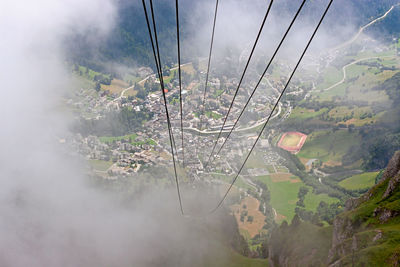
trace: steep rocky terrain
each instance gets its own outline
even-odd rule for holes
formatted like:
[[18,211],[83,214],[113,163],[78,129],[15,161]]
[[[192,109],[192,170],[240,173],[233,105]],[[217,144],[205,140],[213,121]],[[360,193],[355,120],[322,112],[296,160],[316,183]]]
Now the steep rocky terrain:
[[348,200],[346,204],[346,211],[336,217],[334,221],[333,228],[332,247],[329,252],[328,261],[331,266],[344,266],[352,264],[354,261],[357,265],[372,266],[396,266],[400,265],[400,224],[400,191],[399,187],[400,177],[400,153],[398,150],[390,161],[384,174],[381,181],[360,198]]
[[335,218],[332,226],[321,227],[300,221],[296,216],[289,227],[285,222],[277,229],[273,231],[269,244],[269,257],[271,266],[400,266],[400,151],[397,151],[390,161],[379,183],[373,187],[361,197],[356,199],[349,199],[346,203],[346,210]]

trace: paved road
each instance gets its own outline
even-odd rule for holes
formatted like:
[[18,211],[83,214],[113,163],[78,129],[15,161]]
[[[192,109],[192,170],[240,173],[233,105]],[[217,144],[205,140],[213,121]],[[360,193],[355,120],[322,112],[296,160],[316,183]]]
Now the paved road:
[[358,38],[362,33],[365,29],[369,27],[378,21],[379,21],[385,18],[395,7],[400,5],[400,3],[394,5],[383,15],[365,25],[360,28],[356,35],[351,38],[351,39],[340,45],[332,49],[331,50],[331,51],[338,50],[344,47],[349,45],[358,39]]
[[[133,89],[134,87],[134,85],[125,89],[121,92],[119,97],[116,98],[112,101],[107,104],[107,106],[114,102],[114,103],[121,99],[127,91]],[[155,77],[156,74],[150,74],[138,82],[139,84],[144,82],[151,77]],[[189,63],[181,64],[181,67],[191,64],[193,62],[187,62]],[[175,67],[170,69],[170,70],[174,70],[178,69],[178,66]]]
[[[266,122],[267,118],[266,118],[257,122],[253,125],[243,128],[237,128],[232,132],[241,132],[250,130],[262,125]],[[185,127],[184,130],[188,130],[203,134],[218,134],[220,130],[217,130],[213,131],[203,130],[203,131],[196,128],[190,127]],[[278,110],[278,111],[273,117],[272,115],[271,120],[274,119],[280,115],[282,108],[281,109],[282,105],[279,101]],[[231,131],[229,130],[223,130],[222,133],[228,133]]]
[[[338,46],[330,50],[330,52],[336,51],[341,49],[349,45],[357,40],[364,30],[372,25],[378,21],[379,21],[385,18],[396,6],[400,6],[400,3],[397,4],[392,6],[391,7],[385,14],[380,17],[377,18],[365,25],[361,27],[357,33],[349,40]],[[381,57],[369,57],[371,58],[366,58],[360,59],[346,65],[342,68],[343,76],[343,78],[338,82],[333,85],[328,87],[328,88],[323,89],[323,91],[327,91],[345,82],[346,76],[346,68],[350,66],[359,62],[371,59],[379,58],[383,58]]]
[[338,82],[331,86],[327,88],[323,89],[323,91],[327,91],[345,82],[347,76],[346,69],[350,66],[359,63],[359,62],[368,60],[373,59],[384,58],[393,57],[393,55],[389,56],[387,56],[373,57],[363,58],[352,62],[348,64],[343,67],[342,68],[343,78]]

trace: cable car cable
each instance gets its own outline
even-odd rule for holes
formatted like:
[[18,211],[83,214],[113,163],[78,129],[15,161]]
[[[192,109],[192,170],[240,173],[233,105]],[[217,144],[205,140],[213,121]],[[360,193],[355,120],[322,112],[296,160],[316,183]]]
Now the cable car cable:
[[[173,163],[175,178],[180,209],[182,216],[184,213],[182,203],[177,172],[174,152],[173,141],[173,137],[171,127],[169,114],[166,100],[165,91],[162,74],[160,61],[158,61],[156,53],[154,46],[154,42],[151,31],[145,0],[142,0],[142,2],[145,14],[147,26],[151,42],[154,57],[155,61],[158,66],[158,74],[160,81],[160,85],[164,101],[165,111],[166,109],[167,123],[169,132],[169,136],[172,155]],[[152,0],[150,0],[150,4],[155,38],[157,48],[158,44],[156,29]],[[159,51],[157,51],[158,55],[159,57]]]
[[272,63],[280,48],[287,36],[289,32],[297,18],[304,5],[306,1],[307,0],[303,0],[302,4],[301,5],[297,11],[295,15],[285,33],[276,49],[273,54],[262,74],[251,94],[242,110],[241,111],[239,115],[228,134],[223,143],[215,155],[216,157],[220,153],[227,141],[231,135],[237,124],[244,112],[250,102],[258,87]]
[[223,197],[217,205],[210,213],[213,213],[220,208],[220,207],[226,198],[230,191],[233,186],[233,185],[239,176],[242,170],[254,149],[263,132],[268,124],[273,112],[276,108],[292,79],[296,71],[302,60],[319,28],[327,13],[333,1],[334,0],[330,0],[330,1],[318,24],[315,29],[304,50],[301,56],[291,74],[285,86],[277,100],[273,108],[273,110],[270,114],[263,126],[257,138],[246,157],[237,174],[230,185]]
[[232,108],[237,95],[249,65],[261,34],[267,18],[269,14],[274,0],[271,0],[259,30],[256,39],[254,43],[250,54],[244,69],[237,87],[227,113],[224,119],[223,125],[222,125],[217,137],[215,141],[211,152],[205,165],[205,169],[207,167],[210,162],[212,156],[214,152],[219,139],[220,139],[222,132],[224,128],[229,115]]
[[183,121],[183,109],[182,92],[182,88],[181,69],[181,65],[180,44],[180,37],[179,16],[179,6],[178,1],[180,0],[176,0],[176,18],[177,38],[177,48],[178,64],[179,84],[179,89],[180,109],[180,119],[181,135],[182,155],[182,164],[184,169],[185,164],[184,143]]
[[216,0],[216,4],[215,7],[213,24],[211,40],[209,53],[208,60],[207,71],[206,76],[204,93],[203,100],[203,110],[205,107],[205,101],[208,84],[209,73],[211,60],[212,53],[214,40],[215,29],[217,16],[219,0]]
[[[159,69],[160,84],[162,88],[162,92],[164,99],[164,103],[166,107],[166,113],[169,114],[167,106],[167,100],[165,95],[167,90],[165,89],[165,85],[163,75],[162,66],[161,62],[160,51],[158,43],[157,30],[156,26],[154,13],[153,4],[152,0],[150,0],[150,5],[151,15],[153,26],[154,36],[154,40],[156,45],[156,49],[158,61]],[[175,139],[173,133],[173,131],[171,121],[169,117],[168,116],[167,120],[169,127],[170,134],[172,138],[172,143],[174,147],[173,154],[175,150],[175,152],[178,157]]]

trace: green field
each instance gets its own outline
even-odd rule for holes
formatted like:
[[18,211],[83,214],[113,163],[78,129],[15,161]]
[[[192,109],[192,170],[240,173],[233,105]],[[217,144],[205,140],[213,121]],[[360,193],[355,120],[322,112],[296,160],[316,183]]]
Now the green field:
[[294,210],[296,206],[297,196],[299,189],[304,183],[292,183],[288,181],[280,182],[272,182],[271,177],[269,176],[260,176],[256,178],[261,181],[267,185],[271,193],[271,203],[272,207],[276,209],[277,213],[285,216],[284,220],[290,221],[295,214]]
[[368,188],[372,187],[375,183],[375,179],[379,172],[367,172],[361,174],[352,176],[340,182],[339,185],[346,189],[353,190]]
[[206,111],[205,114],[207,117],[212,118],[217,120],[218,119],[222,118],[222,115],[215,112],[210,111]]
[[107,136],[99,137],[99,140],[104,143],[111,143],[115,141],[119,141],[123,140],[128,139],[132,141],[136,139],[137,138],[137,134],[130,134],[132,135],[119,136],[115,137],[111,136],[112,137]]
[[315,158],[319,159],[324,162],[331,161],[341,162],[342,157],[348,150],[351,146],[359,144],[361,138],[358,138],[358,134],[353,132],[351,133],[346,130],[337,130],[336,132],[330,131],[322,131],[314,132],[309,135],[304,145],[301,150],[297,155],[298,157],[310,159]]
[[329,109],[326,108],[323,108],[318,111],[306,109],[301,107],[297,107],[292,110],[292,111],[289,118],[292,119],[305,119],[312,118],[316,117],[325,112]]
[[153,139],[149,138],[147,140],[143,141],[135,141],[138,136],[136,135],[138,134],[132,134],[130,135],[120,136],[114,137],[102,136],[104,137],[99,137],[99,140],[104,143],[109,143],[107,144],[114,142],[114,141],[129,140],[129,141],[132,145],[139,146],[144,144],[153,145],[153,146],[157,144],[156,143]]
[[[293,183],[289,181],[277,182],[272,182],[271,177],[269,176],[258,176],[257,179],[266,184],[271,192],[271,203],[272,207],[276,209],[277,213],[283,215],[287,221],[291,221],[295,213],[296,203],[298,200],[298,192],[300,187],[305,186],[303,182]],[[312,193],[312,189],[310,186],[309,189],[310,189],[305,198],[304,204],[305,204],[307,210],[315,211],[321,200],[329,203],[333,203],[339,200],[330,197],[325,194],[316,195]]]
[[230,248],[221,244],[219,245],[211,244],[211,248],[209,248],[205,251],[213,251],[215,252],[210,252],[205,255],[202,262],[193,262],[191,266],[198,267],[219,267],[223,266],[236,267],[268,267],[269,265],[267,259],[253,258],[245,257],[234,251]]
[[319,101],[326,101],[330,100],[334,97],[337,96],[344,97],[346,93],[346,86],[348,86],[344,83],[339,85],[338,85],[327,91],[324,91],[320,93],[315,93],[316,97],[314,99],[318,100]]
[[328,87],[336,83],[342,79],[342,73],[341,69],[338,69],[332,66],[330,67],[329,67],[324,71],[323,78],[323,82],[317,85],[316,88],[320,90]]
[[[364,262],[363,266],[395,266],[395,261],[389,262],[388,259],[394,259],[393,255],[397,255],[400,248],[399,244],[400,236],[400,226],[399,216],[393,216],[386,222],[382,222],[379,216],[371,216],[376,209],[385,210],[398,211],[400,206],[400,192],[396,189],[389,197],[383,198],[389,183],[389,179],[371,189],[368,199],[363,201],[357,208],[344,212],[339,215],[342,220],[348,220],[353,222],[352,225],[353,233],[357,235],[358,240],[364,240],[360,245],[364,247],[356,255],[356,259]],[[343,262],[344,266],[350,266],[352,260],[349,251]],[[377,230],[382,231],[382,238],[377,242],[373,239],[376,234]]]
[[[370,103],[378,101],[388,101],[387,95],[383,91],[375,90],[370,90],[392,76],[396,72],[391,70],[385,70],[383,71],[375,66],[367,66],[368,63],[377,63],[386,67],[393,67],[398,68],[399,64],[398,59],[393,55],[394,51],[377,54],[370,51],[351,57],[345,57],[337,60],[341,61],[342,66],[338,69],[331,67],[327,68],[324,72],[323,81],[316,85],[319,90],[312,92],[313,99],[320,101],[332,100],[333,97],[340,97],[355,101],[366,101]],[[342,67],[350,62],[360,59],[381,56],[383,58],[364,60],[357,63],[346,67],[346,79],[343,83],[326,91],[319,92],[340,81],[343,77]]]
[[351,115],[355,118],[360,118],[363,114],[372,112],[372,108],[368,106],[366,107],[362,107],[350,108],[346,106],[339,106],[334,108],[328,113],[330,117],[337,118],[342,118],[346,116],[351,116]]
[[[239,188],[242,188],[247,190],[249,189],[253,191],[255,190],[254,187],[250,186],[250,185],[243,181],[241,177],[240,177],[235,181],[234,185]],[[221,180],[229,184],[231,183],[234,177],[235,176],[228,176],[224,174],[212,174],[213,177],[217,179]]]
[[315,212],[320,202],[323,201],[329,204],[333,203],[338,202],[338,199],[334,198],[331,197],[326,194],[319,194],[317,195],[312,193],[312,187],[309,187],[309,191],[306,196],[304,202],[306,209],[310,210]]
[[[312,99],[319,101],[328,101],[333,99],[333,97],[339,97],[354,101],[380,102],[387,101],[388,98],[384,91],[376,90],[371,90],[376,86],[392,76],[397,71],[400,66],[400,62],[396,56],[396,48],[378,53],[369,49],[356,55],[349,56],[345,56],[338,58],[330,66],[323,70],[322,74],[316,80],[316,89],[312,93]],[[362,61],[346,67],[346,78],[344,82],[326,91],[326,89],[342,80],[343,76],[343,72],[342,67],[357,60]],[[302,117],[308,115],[298,114],[294,109],[294,113],[290,118]],[[397,68],[397,70],[382,70],[381,66],[392,68]],[[309,116],[313,116],[312,112]],[[372,62],[375,66],[371,65]]]
[[97,72],[89,68],[82,66],[78,66],[78,72],[82,73],[82,76],[88,78],[90,80],[94,80],[94,78],[97,74],[97,76],[101,75],[106,78],[110,78],[110,75]]
[[328,115],[331,118],[333,118],[338,121],[337,124],[343,123],[347,125],[352,124],[356,126],[361,126],[370,123],[374,123],[380,118],[384,115],[384,111],[377,113],[379,114],[374,114],[371,107],[356,107],[352,108],[345,106],[339,106],[329,111]]

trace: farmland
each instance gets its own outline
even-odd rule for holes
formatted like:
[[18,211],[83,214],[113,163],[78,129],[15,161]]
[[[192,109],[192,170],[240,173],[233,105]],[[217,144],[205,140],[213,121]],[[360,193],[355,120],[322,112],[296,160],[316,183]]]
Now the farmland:
[[260,202],[252,196],[244,198],[240,203],[231,206],[231,210],[232,210],[237,221],[239,226],[239,230],[241,230],[248,234],[248,238],[252,238],[261,231],[264,225],[265,215],[259,211]]
[[347,152],[350,147],[359,143],[358,133],[351,133],[347,130],[337,130],[336,132],[328,131],[316,131],[309,135],[301,151],[297,155],[302,158],[310,159],[315,158],[319,159],[323,162],[331,161],[335,161],[339,162],[342,160],[342,156]]
[[[284,219],[290,221],[293,217],[295,213],[297,198],[300,187],[304,186],[304,184],[297,176],[290,175],[290,179],[280,181],[275,179],[273,175],[269,176],[261,176],[257,177],[258,180],[266,184],[271,192],[271,204],[278,214],[278,220],[281,221]],[[324,194],[317,195],[312,193],[312,189],[310,192],[306,195],[305,202],[306,209],[310,210],[315,211],[320,201],[324,201],[328,203],[333,203],[339,201]]]
[[300,107],[297,107],[293,109],[293,110],[290,117],[291,120],[302,119],[307,119],[316,117],[322,114],[328,110],[329,109],[323,108],[317,111]]
[[[339,84],[344,74],[339,72],[333,67],[327,68],[323,76],[324,78],[324,82],[317,85],[318,90],[313,92],[313,99],[320,101],[330,100],[334,97],[339,97],[346,98],[353,101],[365,101],[369,103],[376,102],[376,101],[383,102],[388,100],[387,95],[381,91],[373,90],[373,87],[381,83],[395,74],[394,68],[398,67],[399,64],[393,52],[390,51],[386,53],[367,55],[364,56],[361,54],[355,57],[348,57],[341,60],[344,62],[352,62],[345,67],[346,75],[344,81]],[[338,84],[332,88],[334,84]]]
[[375,179],[379,172],[367,172],[365,173],[364,173],[352,176],[340,182],[339,185],[349,190],[363,189],[372,187],[375,183]]
[[100,141],[104,143],[112,143],[116,141],[127,140],[133,145],[138,146],[145,144],[151,145],[155,145],[156,143],[154,140],[149,138],[150,139],[145,140],[135,141],[137,139],[138,135],[136,134],[133,134],[129,135],[113,137],[104,136],[99,138]]
[[119,95],[122,91],[128,87],[129,87],[129,84],[121,80],[115,79],[113,79],[110,85],[106,85],[102,84],[101,87],[102,90],[107,90],[111,92],[109,93],[114,93]]

